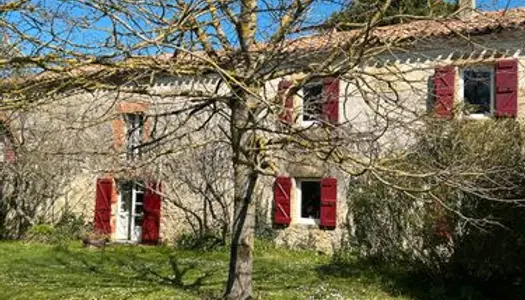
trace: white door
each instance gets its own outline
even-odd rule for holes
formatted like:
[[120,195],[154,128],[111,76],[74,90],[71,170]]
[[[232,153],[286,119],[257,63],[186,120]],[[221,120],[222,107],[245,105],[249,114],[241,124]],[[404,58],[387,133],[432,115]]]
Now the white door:
[[140,242],[142,233],[142,225],[143,203],[144,193],[141,184],[130,181],[125,181],[120,184],[120,190],[118,202],[116,237],[117,240],[135,242]]
[[142,232],[143,205],[144,196],[144,192],[141,184],[134,184],[132,201],[133,203],[132,207],[133,209],[132,214],[132,218],[130,226],[131,230],[130,235],[130,240],[137,242],[141,242]]

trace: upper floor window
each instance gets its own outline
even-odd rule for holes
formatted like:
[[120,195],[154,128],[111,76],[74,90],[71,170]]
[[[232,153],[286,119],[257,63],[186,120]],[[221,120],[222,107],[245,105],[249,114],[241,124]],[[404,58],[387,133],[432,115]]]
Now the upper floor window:
[[[298,123],[298,125],[310,125],[314,123],[330,123],[335,125],[339,123],[339,90],[340,88],[339,79],[328,77],[329,78],[315,79],[303,86],[298,96],[298,98],[288,92],[293,83],[285,79],[281,80],[278,86],[278,94],[287,94],[287,96],[282,98],[283,102],[283,109],[279,116],[282,121],[288,124]],[[293,100],[300,98],[299,102]]]
[[141,150],[142,139],[144,127],[144,115],[140,113],[135,113],[133,114],[127,114],[123,117],[125,117],[126,127],[126,150],[128,159],[132,159],[141,156],[142,148]]
[[[456,110],[455,107],[459,104],[464,108],[463,113],[469,116],[475,117],[479,116],[512,117],[517,117],[519,64],[517,59],[502,59],[493,63],[485,65],[476,65],[459,68],[459,76],[456,67],[452,65],[444,66],[436,66],[432,81],[431,108],[437,117],[452,118]],[[459,85],[455,82],[459,78]],[[455,90],[459,87],[459,91]]]
[[322,81],[314,81],[304,86],[302,90],[303,92],[302,115],[302,123],[313,122],[322,120],[323,116],[323,106],[324,102],[323,91],[323,85]]
[[494,96],[495,92],[494,81],[494,68],[490,66],[479,66],[475,67],[464,68],[460,72],[461,85],[463,89],[462,93],[463,99],[464,113],[473,116],[477,115],[484,116],[491,116],[494,111]]

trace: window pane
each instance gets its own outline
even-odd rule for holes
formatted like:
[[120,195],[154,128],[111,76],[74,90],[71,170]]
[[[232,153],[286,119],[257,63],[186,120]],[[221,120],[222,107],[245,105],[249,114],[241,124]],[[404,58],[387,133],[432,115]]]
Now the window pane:
[[309,84],[303,87],[303,120],[307,121],[318,120],[322,114],[323,94],[323,87],[322,83],[317,83],[313,84]]
[[120,211],[123,212],[130,212],[130,208],[132,199],[132,183],[129,181],[124,181],[120,186],[120,196],[121,194]]
[[472,113],[491,113],[491,96],[493,92],[491,82],[492,72],[485,70],[479,70],[469,69],[464,71],[464,98],[467,112]]
[[144,116],[141,114],[127,114],[126,117],[127,128],[126,141],[126,145],[128,156],[131,159],[137,156],[140,156],[141,152],[140,146],[141,146],[143,128],[144,124]]
[[320,216],[320,201],[321,203],[320,195],[321,189],[320,182],[314,181],[301,181],[301,218],[313,218],[318,219]]

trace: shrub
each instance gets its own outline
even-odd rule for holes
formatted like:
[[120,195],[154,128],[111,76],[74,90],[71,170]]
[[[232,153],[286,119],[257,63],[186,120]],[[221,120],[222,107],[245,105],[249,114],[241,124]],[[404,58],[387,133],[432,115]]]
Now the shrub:
[[64,213],[56,224],[52,224],[46,223],[34,225],[27,231],[25,238],[27,241],[43,243],[56,244],[64,244],[72,240],[77,240],[83,237],[88,230],[86,228],[86,224],[83,217],[75,215],[71,213]]
[[88,231],[87,224],[84,218],[84,216],[80,215],[76,215],[70,212],[64,212],[58,222],[54,225],[63,237],[70,239],[78,239],[82,238],[84,234]]
[[189,233],[185,233],[180,235],[176,241],[176,245],[178,248],[185,249],[194,250],[209,251],[217,249],[222,247],[225,245],[222,238],[218,236],[211,233],[200,235],[193,234]]
[[58,236],[58,232],[56,228],[52,225],[48,224],[39,224],[31,227],[27,232],[25,238],[28,241],[42,243],[55,243]]
[[349,206],[354,215],[355,233],[355,246],[362,255],[376,257],[382,260],[393,261],[405,260],[428,273],[471,280],[485,287],[494,286],[509,290],[513,287],[523,286],[525,270],[525,214],[520,202],[525,196],[525,155],[523,145],[522,127],[513,120],[492,120],[483,122],[452,121],[428,123],[426,131],[418,133],[413,144],[407,150],[387,160],[377,169],[364,175],[349,188]]

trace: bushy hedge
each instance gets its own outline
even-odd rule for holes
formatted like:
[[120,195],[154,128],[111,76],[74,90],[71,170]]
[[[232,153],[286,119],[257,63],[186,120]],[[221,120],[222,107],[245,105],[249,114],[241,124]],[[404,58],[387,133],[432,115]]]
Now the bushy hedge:
[[348,198],[349,205],[354,217],[355,230],[354,245],[363,255],[389,261],[403,260],[428,273],[451,277],[466,278],[482,283],[496,283],[500,287],[513,288],[522,287],[525,268],[525,208],[522,201],[525,197],[525,153],[523,147],[523,128],[513,120],[500,120],[428,122],[425,129],[415,135],[413,144],[395,157],[391,155],[350,186]]
[[24,239],[27,241],[42,243],[57,244],[62,244],[74,240],[80,240],[86,233],[91,231],[87,224],[82,216],[67,212],[63,214],[59,220],[55,224],[48,223],[38,224],[31,226],[25,235]]

